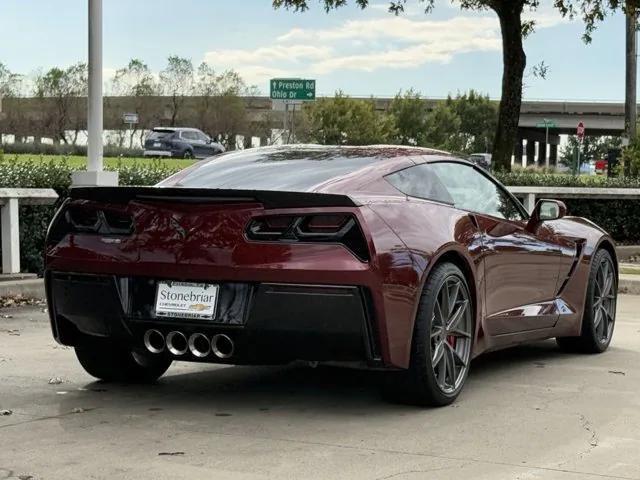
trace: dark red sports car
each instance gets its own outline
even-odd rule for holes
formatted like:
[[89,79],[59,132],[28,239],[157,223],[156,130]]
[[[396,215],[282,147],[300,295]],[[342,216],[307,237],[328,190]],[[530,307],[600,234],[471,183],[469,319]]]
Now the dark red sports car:
[[103,380],[150,381],[159,378],[175,360],[236,364],[274,364],[300,360],[340,363],[387,370],[386,390],[401,401],[442,406],[453,401],[465,383],[472,358],[484,352],[555,336],[561,348],[602,353],[611,341],[616,311],[617,263],[612,238],[588,220],[566,216],[563,203],[542,199],[530,216],[510,193],[483,169],[438,151],[390,146],[354,147],[291,146],[262,148],[230,153],[196,164],[153,187],[74,188],[51,224],[46,245],[46,282],[53,334],[59,343],[75,347],[79,361],[88,373]]

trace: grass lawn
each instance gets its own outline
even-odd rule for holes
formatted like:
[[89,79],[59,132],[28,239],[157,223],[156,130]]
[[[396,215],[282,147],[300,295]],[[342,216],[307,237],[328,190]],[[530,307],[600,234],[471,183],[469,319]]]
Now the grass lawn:
[[[105,158],[104,163],[106,168],[115,168],[119,165],[126,166],[131,166],[136,165],[143,166],[160,165],[178,169],[185,168],[194,163],[194,160],[175,159],[171,158],[167,159],[149,158]],[[87,158],[83,156],[47,155],[23,154],[4,154],[3,158],[5,162],[37,162],[41,163],[58,162],[64,162],[73,167],[80,169],[86,166]]]

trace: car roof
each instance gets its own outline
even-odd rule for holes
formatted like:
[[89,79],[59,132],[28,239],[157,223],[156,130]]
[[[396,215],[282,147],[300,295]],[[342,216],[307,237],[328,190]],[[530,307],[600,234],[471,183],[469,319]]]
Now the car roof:
[[188,170],[166,180],[161,186],[181,186],[185,187],[304,192],[348,193],[355,192],[378,192],[389,183],[384,180],[385,175],[411,166],[440,159],[469,163],[440,150],[409,146],[385,145],[353,146],[287,145],[254,148],[230,152],[198,163]]
[[165,132],[169,132],[190,131],[195,131],[200,132],[201,130],[195,128],[185,127],[155,127],[154,126],[153,131]]

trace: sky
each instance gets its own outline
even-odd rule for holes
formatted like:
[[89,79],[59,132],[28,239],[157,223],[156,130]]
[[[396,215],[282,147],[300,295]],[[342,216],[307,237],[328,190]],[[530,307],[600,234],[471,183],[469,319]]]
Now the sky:
[[[310,0],[311,8],[303,13],[273,9],[270,0],[104,0],[104,69],[107,77],[134,58],[142,58],[155,72],[162,71],[170,54],[189,58],[196,64],[206,61],[218,70],[235,69],[251,84],[268,94],[268,80],[275,77],[316,78],[318,95],[332,95],[337,89],[353,96],[393,96],[400,90],[412,89],[427,97],[441,97],[473,88],[494,98],[500,98],[502,61],[499,25],[494,13],[461,11],[455,1],[439,0],[435,12],[426,15],[416,0],[409,0],[407,11],[398,17],[388,13],[386,0],[371,0],[371,7],[363,11],[352,5],[327,14],[316,0]],[[541,0],[542,6],[537,12],[526,14],[537,21],[536,31],[525,43],[529,66],[523,95],[528,99],[621,101],[624,97],[624,17],[620,14],[611,15],[599,27],[590,46],[582,43],[583,24],[579,21],[568,21],[552,8],[553,0]],[[87,59],[87,0],[0,0],[0,61],[15,72],[32,75],[40,69],[69,65]],[[532,66],[541,62],[548,66],[547,79],[532,76]]]

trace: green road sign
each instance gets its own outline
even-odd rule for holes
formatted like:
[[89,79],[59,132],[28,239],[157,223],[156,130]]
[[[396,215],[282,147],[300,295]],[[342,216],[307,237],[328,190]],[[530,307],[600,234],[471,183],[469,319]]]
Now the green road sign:
[[292,79],[279,78],[270,80],[270,97],[274,100],[295,100],[308,101],[315,100],[316,96],[316,81],[308,79]]
[[555,121],[553,120],[544,120],[544,121],[537,123],[536,126],[538,128],[557,128],[557,125]]

